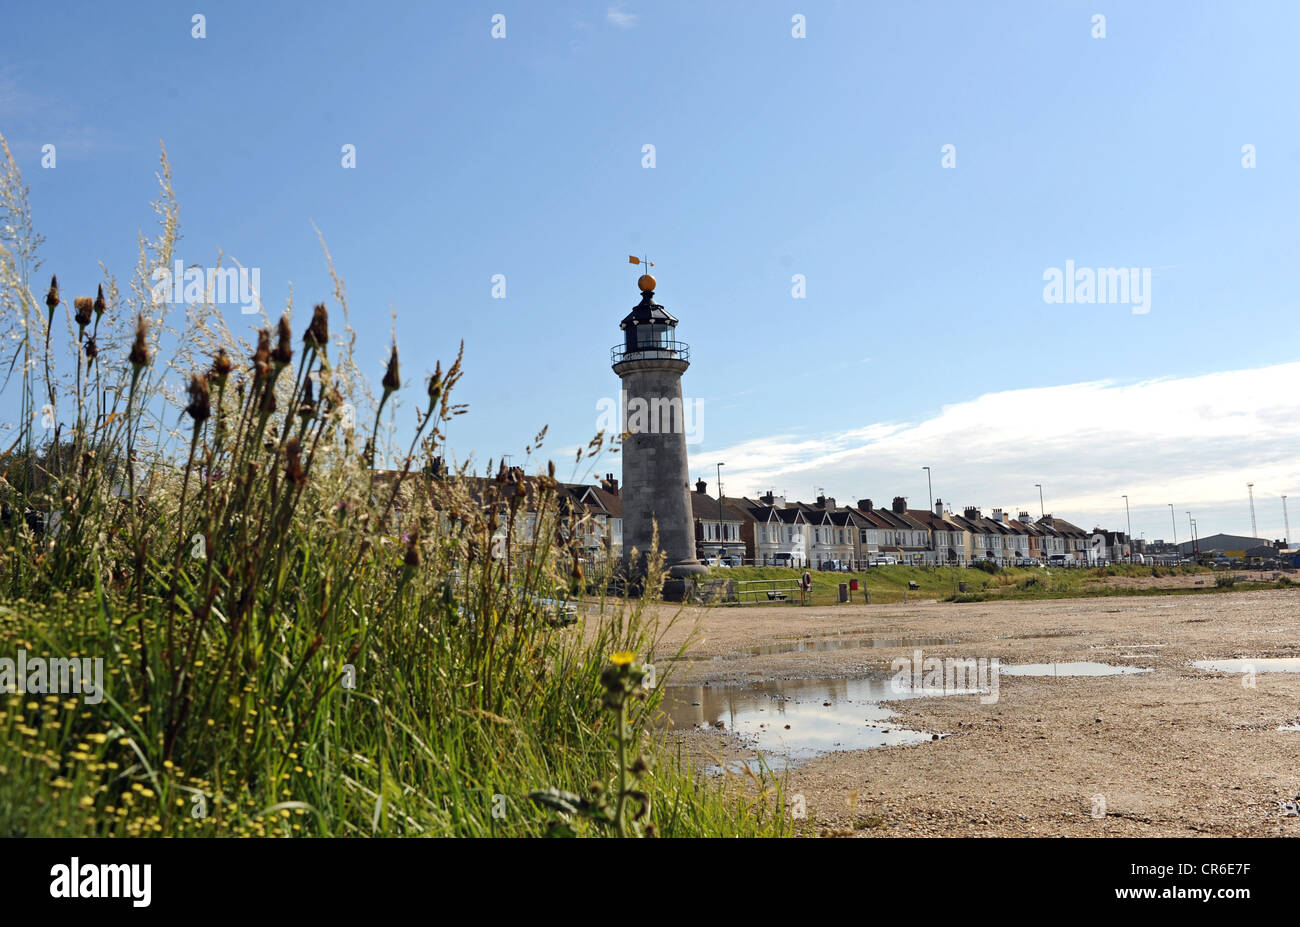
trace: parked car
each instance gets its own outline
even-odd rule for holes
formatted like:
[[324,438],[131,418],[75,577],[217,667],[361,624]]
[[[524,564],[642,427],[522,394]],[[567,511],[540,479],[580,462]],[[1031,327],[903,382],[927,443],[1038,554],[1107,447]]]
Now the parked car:
[[898,562],[897,558],[891,555],[879,555],[870,559],[869,564],[871,566],[896,565]]

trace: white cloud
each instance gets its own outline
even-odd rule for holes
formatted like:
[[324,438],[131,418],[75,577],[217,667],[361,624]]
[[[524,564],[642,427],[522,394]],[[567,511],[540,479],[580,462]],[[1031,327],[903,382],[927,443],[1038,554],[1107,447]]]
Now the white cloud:
[[634,27],[638,18],[637,14],[625,13],[620,6],[608,6],[606,14],[606,22],[611,25],[624,30],[630,29]]
[[1300,504],[1300,362],[1262,368],[1126,383],[1107,380],[993,393],[943,407],[937,415],[919,422],[881,422],[842,432],[813,436],[782,433],[700,453],[698,461],[726,461],[727,495],[789,490],[791,498],[810,498],[816,485],[844,504],[866,497],[885,505],[896,495],[908,496],[911,507],[924,508],[928,501],[924,464],[933,467],[934,493],[957,510],[966,505],[1039,513],[1036,483],[1043,483],[1047,510],[1089,529],[1095,524],[1124,529],[1124,493],[1130,497],[1134,535],[1167,538],[1174,531],[1167,503],[1174,503],[1180,540],[1187,540],[1187,509],[1198,519],[1198,533],[1251,533],[1246,481],[1254,481],[1259,535],[1282,537],[1281,494],[1294,491]]

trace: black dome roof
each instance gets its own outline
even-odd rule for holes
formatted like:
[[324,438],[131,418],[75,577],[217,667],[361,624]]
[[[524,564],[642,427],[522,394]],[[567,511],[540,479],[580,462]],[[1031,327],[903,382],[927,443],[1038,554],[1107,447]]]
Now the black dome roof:
[[652,299],[655,291],[642,291],[642,299],[620,323],[620,328],[625,329],[630,325],[657,324],[676,325],[678,320]]

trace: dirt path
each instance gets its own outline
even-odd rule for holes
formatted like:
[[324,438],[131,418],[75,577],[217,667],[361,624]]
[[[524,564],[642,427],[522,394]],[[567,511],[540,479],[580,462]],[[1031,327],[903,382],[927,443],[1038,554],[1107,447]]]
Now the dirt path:
[[[887,671],[893,658],[912,655],[911,648],[870,648],[755,654],[756,648],[794,639],[822,640],[842,634],[882,638],[939,637],[955,642],[923,647],[925,657],[996,658],[1005,664],[1088,660],[1153,668],[1153,672],[1133,676],[1054,678],[1001,676],[997,703],[984,704],[974,695],[908,699],[889,703],[902,727],[945,734],[938,742],[823,755],[792,768],[787,791],[804,796],[813,832],[867,835],[1300,835],[1300,817],[1285,816],[1278,804],[1300,795],[1300,732],[1276,730],[1300,722],[1300,673],[1260,673],[1248,688],[1240,675],[1207,673],[1187,666],[1192,659],[1300,657],[1300,592],[1282,590],[1188,596],[1075,599],[1027,602],[690,610],[665,634],[664,643],[676,647],[693,631],[702,638],[671,670],[669,684],[743,684],[775,679],[850,677]],[[697,759],[753,756],[733,735],[714,731],[684,730],[676,732]]]

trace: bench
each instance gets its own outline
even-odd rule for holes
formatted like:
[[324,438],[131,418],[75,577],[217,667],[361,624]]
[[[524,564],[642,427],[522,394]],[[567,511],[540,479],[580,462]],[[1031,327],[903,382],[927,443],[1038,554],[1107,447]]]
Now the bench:
[[764,601],[771,602],[784,602],[800,592],[797,580],[754,580],[734,582],[731,592],[730,600],[734,605],[759,604]]

